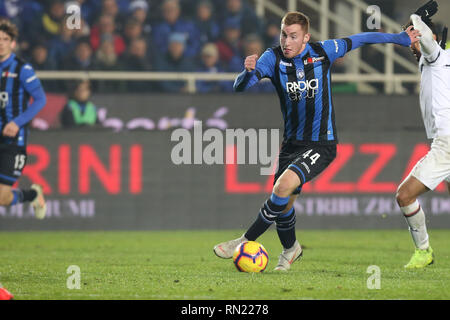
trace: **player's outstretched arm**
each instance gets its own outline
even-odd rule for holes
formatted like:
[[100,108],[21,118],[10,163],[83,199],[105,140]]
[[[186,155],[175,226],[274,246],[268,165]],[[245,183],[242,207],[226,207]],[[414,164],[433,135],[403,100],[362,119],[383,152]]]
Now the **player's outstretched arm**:
[[272,49],[267,49],[259,59],[257,55],[252,55],[245,58],[244,65],[245,69],[238,76],[235,80],[233,87],[234,91],[239,92],[244,91],[249,88],[255,84],[263,78],[270,78],[273,76],[275,61],[275,57]]
[[407,47],[413,43],[419,41],[418,37],[421,36],[419,32],[411,27],[407,29],[407,30],[397,34],[386,33],[376,32],[368,32],[352,35],[347,38],[352,41],[352,46],[351,50],[353,50],[368,44],[387,43],[392,43],[400,45]]
[[429,58],[435,53],[439,46],[433,37],[433,33],[431,29],[423,22],[420,16],[414,14],[410,16],[414,26],[414,29],[418,31],[421,35],[420,39],[421,51],[425,58]]
[[255,72],[258,57],[259,56],[255,54],[250,56],[246,57],[244,64],[245,70],[239,74],[234,83],[233,88],[236,92],[241,92],[245,90],[255,84],[259,80]]
[[26,111],[14,119],[13,118],[13,122],[17,124],[17,126],[22,127],[32,120],[46,104],[46,96],[43,88],[40,86],[32,89],[29,93],[33,99],[33,103],[28,107]]
[[32,120],[45,105],[46,103],[46,96],[40,81],[37,77],[31,65],[27,64],[21,69],[20,75],[20,81],[24,88],[27,92],[33,99],[33,103],[29,105],[25,112],[21,113],[20,115],[13,119],[13,121],[18,127],[22,127]]

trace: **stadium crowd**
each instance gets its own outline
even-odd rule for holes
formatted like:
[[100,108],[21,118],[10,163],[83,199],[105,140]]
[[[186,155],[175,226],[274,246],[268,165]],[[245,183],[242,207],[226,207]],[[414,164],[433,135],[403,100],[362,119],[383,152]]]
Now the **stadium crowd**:
[[[279,21],[263,21],[257,17],[246,0],[79,0],[75,1],[51,0],[0,0],[0,17],[8,17],[19,27],[20,35],[17,48],[18,54],[31,63],[36,70],[164,71],[199,72],[242,72],[244,57],[251,54],[261,55],[265,49],[278,43],[279,31]],[[119,83],[110,81],[99,85],[105,90],[183,92],[187,90],[184,82],[142,82]],[[233,84],[229,81],[208,82],[197,81],[197,91],[201,93],[231,91]],[[81,9],[81,21],[80,28],[70,28],[68,21],[67,7],[72,4],[77,4]],[[252,89],[258,92],[269,92],[273,90],[271,84],[262,82]],[[47,89],[57,91],[59,87],[58,82],[48,82]]]

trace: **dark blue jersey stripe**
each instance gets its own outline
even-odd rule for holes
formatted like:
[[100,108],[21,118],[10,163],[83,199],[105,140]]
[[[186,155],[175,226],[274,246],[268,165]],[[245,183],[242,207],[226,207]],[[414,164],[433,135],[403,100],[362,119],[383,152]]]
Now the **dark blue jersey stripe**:
[[15,97],[14,96],[13,86],[14,82],[14,78],[13,78],[16,66],[17,66],[17,62],[13,61],[9,67],[8,70],[8,76],[5,77],[6,84],[6,88],[4,89],[8,92],[9,98],[9,99],[8,103],[6,107],[7,115],[7,122],[9,122],[14,118],[14,114],[13,109]]
[[[290,136],[295,132],[294,130],[299,127],[299,103],[298,99],[290,99],[288,120],[290,124],[289,126],[290,130],[287,134]],[[285,70],[286,70],[287,81],[290,82],[297,82],[296,68],[293,60],[289,60],[291,65],[287,65]]]

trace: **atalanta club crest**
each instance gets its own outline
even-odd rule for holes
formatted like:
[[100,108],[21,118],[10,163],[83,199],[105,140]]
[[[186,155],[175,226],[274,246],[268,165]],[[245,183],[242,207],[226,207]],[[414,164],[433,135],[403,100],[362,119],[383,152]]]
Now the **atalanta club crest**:
[[297,70],[296,74],[298,79],[303,79],[305,75],[304,70],[302,69],[297,69]]

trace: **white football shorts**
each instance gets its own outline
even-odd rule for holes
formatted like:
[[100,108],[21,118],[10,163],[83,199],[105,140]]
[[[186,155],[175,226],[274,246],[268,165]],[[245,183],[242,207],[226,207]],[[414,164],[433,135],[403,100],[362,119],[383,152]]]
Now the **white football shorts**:
[[450,136],[446,136],[444,137],[437,137],[433,140],[430,151],[415,165],[410,174],[416,178],[432,191],[444,180],[450,183]]

